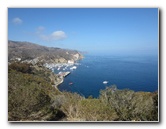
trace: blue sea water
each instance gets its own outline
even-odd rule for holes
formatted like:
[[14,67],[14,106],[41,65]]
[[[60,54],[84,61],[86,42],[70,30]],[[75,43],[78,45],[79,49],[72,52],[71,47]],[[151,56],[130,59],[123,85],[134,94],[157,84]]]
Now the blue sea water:
[[[119,89],[126,89],[124,88],[130,89],[136,91],[148,91],[153,92],[157,90],[158,90],[158,58],[154,56],[123,56],[97,55],[85,55],[85,58],[78,62],[80,63],[79,67],[78,65],[76,70],[71,71],[71,74],[65,78],[63,83],[58,87],[60,91],[65,91],[76,92],[83,96],[87,97],[91,95],[94,97],[98,97],[101,89],[105,89],[106,86],[109,86],[114,84],[117,85],[118,90]],[[103,84],[103,81],[108,81],[108,84]],[[68,84],[72,82],[73,84],[71,85]]]

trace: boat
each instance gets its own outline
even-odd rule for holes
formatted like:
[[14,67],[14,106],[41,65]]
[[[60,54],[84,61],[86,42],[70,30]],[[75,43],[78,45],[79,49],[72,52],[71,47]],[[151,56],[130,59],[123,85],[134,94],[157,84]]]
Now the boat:
[[73,65],[73,69],[76,69],[78,67],[74,66]]
[[78,67],[74,66],[69,69],[72,70],[73,70],[77,68]]
[[107,84],[109,82],[107,81],[103,81],[103,84]]
[[69,85],[72,85],[74,83],[70,82]]

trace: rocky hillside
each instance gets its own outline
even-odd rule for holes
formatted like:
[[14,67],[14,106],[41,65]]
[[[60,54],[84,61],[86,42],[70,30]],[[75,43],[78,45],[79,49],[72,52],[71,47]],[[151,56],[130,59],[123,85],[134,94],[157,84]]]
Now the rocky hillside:
[[82,58],[82,56],[79,52],[75,50],[71,50],[58,48],[48,47],[39,45],[32,43],[26,42],[10,41],[9,39],[8,44],[8,60],[9,62],[16,61],[20,61],[34,64],[39,63],[65,63],[69,61],[69,60],[74,61],[78,60]]

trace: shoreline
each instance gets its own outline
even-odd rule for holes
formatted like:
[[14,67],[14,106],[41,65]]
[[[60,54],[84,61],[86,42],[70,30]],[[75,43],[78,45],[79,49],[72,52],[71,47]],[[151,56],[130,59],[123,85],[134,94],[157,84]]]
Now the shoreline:
[[[54,84],[52,86],[60,92],[61,92],[58,87],[58,86],[64,82],[65,77],[69,75],[71,72],[71,71],[76,70],[78,65],[81,65],[77,62],[73,63],[65,63],[51,64],[49,65],[48,63],[47,66],[45,65],[46,68],[52,71],[49,71],[58,77],[55,79],[54,77]],[[57,72],[59,73],[56,73]]]
[[[60,76],[61,77],[57,78],[61,80],[56,83],[57,84],[51,85],[54,87],[58,90],[59,90],[58,87],[58,86],[64,82],[64,78],[70,74],[70,72],[64,72],[62,76],[61,74]],[[55,74],[55,73],[54,72],[54,74]]]
[[64,79],[64,77],[61,81],[56,84],[52,85],[54,88],[60,92],[61,92],[58,88],[59,85],[63,83]]

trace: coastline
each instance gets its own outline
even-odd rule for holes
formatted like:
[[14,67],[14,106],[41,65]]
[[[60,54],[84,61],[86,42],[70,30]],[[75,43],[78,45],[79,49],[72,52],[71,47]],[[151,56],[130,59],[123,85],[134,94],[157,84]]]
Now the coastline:
[[64,78],[62,78],[62,80],[56,84],[51,86],[55,87],[54,88],[60,92],[61,92],[58,88],[58,87],[62,82],[63,84]]
[[[55,84],[51,86],[55,87],[59,92],[58,86],[62,83],[63,83],[65,77],[69,75],[71,73],[69,72],[64,72],[64,75],[60,75],[58,79],[59,81],[58,82],[56,81],[57,82],[54,81]],[[54,72],[54,74],[55,74],[55,73]]]
[[[77,69],[77,67],[81,64],[77,62],[73,62],[75,63],[58,63],[52,64],[54,63],[42,65],[45,67],[50,70],[52,71],[49,71],[57,77],[55,78],[53,78],[53,80],[54,84],[52,86],[60,92],[61,92],[58,87],[58,86],[64,82],[65,77],[69,75],[71,72],[72,71]],[[79,59],[77,60],[75,61],[77,61],[81,60]]]

